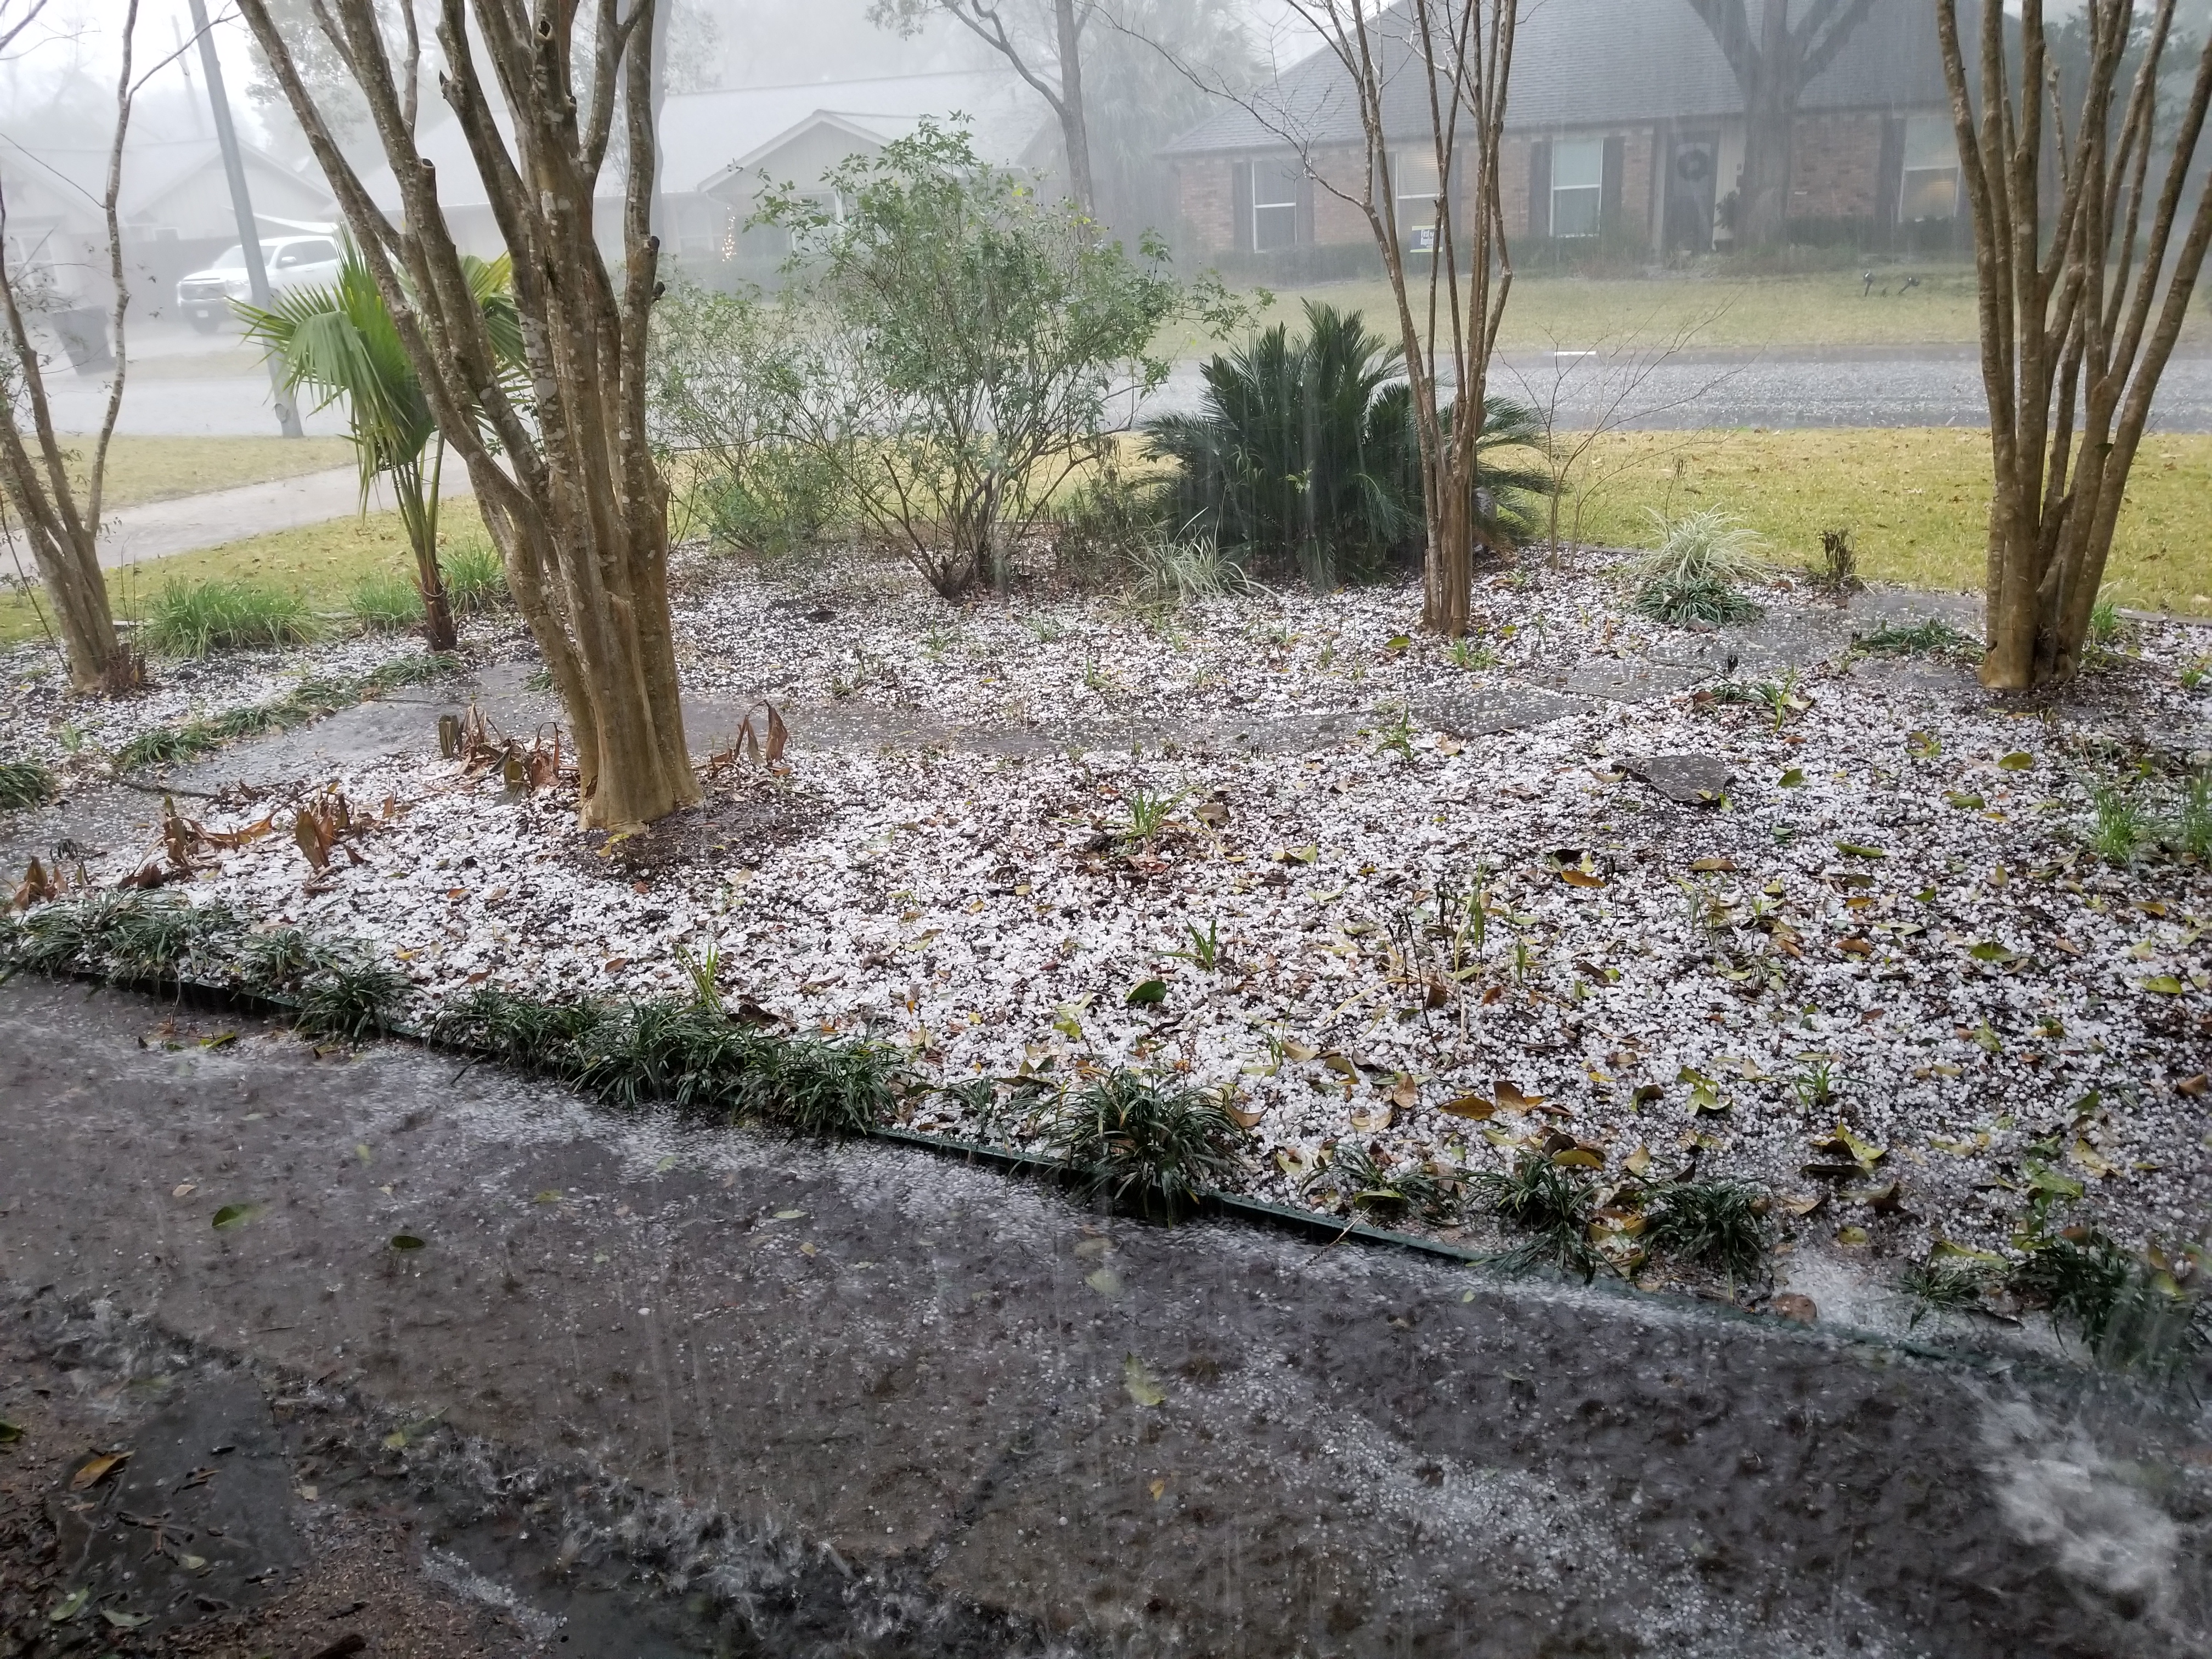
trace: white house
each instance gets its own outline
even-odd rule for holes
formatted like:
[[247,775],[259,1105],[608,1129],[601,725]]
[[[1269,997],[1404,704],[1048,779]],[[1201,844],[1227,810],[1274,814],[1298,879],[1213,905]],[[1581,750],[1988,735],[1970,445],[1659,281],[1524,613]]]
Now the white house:
[[[1056,156],[1057,129],[1042,100],[1012,72],[962,71],[669,94],[659,122],[662,218],[673,253],[686,272],[702,282],[769,276],[789,250],[782,234],[748,225],[760,192],[771,183],[818,189],[827,173],[852,155],[871,153],[914,130],[926,116],[946,124],[965,117],[980,155],[1000,165],[1043,167]],[[448,120],[421,139],[422,152],[435,166],[441,203],[462,248],[489,257],[503,246],[459,123]],[[619,230],[623,171],[611,158],[601,178],[598,220],[602,240],[611,245]],[[366,179],[372,197],[389,212],[399,210],[397,186],[387,167]]]

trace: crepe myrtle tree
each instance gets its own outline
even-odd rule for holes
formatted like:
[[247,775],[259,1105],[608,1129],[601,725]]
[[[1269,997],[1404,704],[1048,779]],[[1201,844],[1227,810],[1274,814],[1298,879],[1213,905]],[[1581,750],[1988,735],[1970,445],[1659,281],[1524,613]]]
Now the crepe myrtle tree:
[[[2174,31],[2176,0],[2086,0],[2078,17],[2087,48],[2064,70],[2046,33],[2045,0],[1983,7],[1973,42],[1961,30],[1957,0],[1936,0],[1938,33],[1976,245],[1980,343],[1994,468],[1985,590],[1985,685],[2017,690],[2069,679],[2079,668],[2129,475],[2212,240],[2212,184],[2194,164],[2212,100],[2212,37],[2185,46]],[[2160,116],[2168,52],[2194,50],[2198,59],[2168,135]]]
[[[142,658],[118,639],[96,546],[106,461],[125,386],[125,331],[129,299],[118,208],[127,135],[136,91],[132,50],[138,0],[128,0],[122,16],[113,121],[99,204],[112,301],[107,320],[115,362],[97,430],[91,438],[81,483],[71,471],[72,455],[58,434],[45,379],[46,359],[31,337],[28,316],[46,295],[29,246],[9,228],[4,189],[0,189],[0,302],[7,332],[5,356],[0,358],[0,496],[24,533],[59,628],[71,684],[79,692],[117,696],[137,689],[143,680]],[[46,0],[24,0],[23,3],[0,3],[0,55],[40,18]]]
[[[1318,153],[1311,132],[1316,112],[1289,106],[1268,92],[1246,93],[1184,64],[1185,71],[1245,111],[1296,153],[1313,185],[1355,210],[1368,226],[1382,256],[1400,329],[1418,447],[1426,535],[1421,623],[1452,638],[1467,632],[1479,518],[1480,420],[1453,420],[1452,409],[1486,409],[1488,378],[1512,278],[1502,205],[1499,162],[1521,0],[1282,0],[1340,64],[1359,122],[1361,153],[1350,165]],[[1409,111],[1419,135],[1404,143],[1392,135]]]
[[[652,0],[435,0],[440,91],[453,112],[509,255],[527,390],[511,391],[493,328],[441,205],[435,170],[417,145],[422,46],[414,4],[399,5],[397,21],[352,0],[311,0],[315,23],[360,88],[402,203],[396,220],[378,207],[337,141],[302,74],[296,48],[267,0],[239,0],[240,11],[337,199],[447,447],[465,464],[515,599],[541,650],[571,728],[580,778],[580,819],[608,829],[650,822],[700,799],[685,741],[667,595],[667,488],[653,460],[647,419],[648,313],[660,287],[651,216],[658,156],[652,86]],[[620,168],[619,262],[611,270],[594,218],[598,179],[607,165]]]

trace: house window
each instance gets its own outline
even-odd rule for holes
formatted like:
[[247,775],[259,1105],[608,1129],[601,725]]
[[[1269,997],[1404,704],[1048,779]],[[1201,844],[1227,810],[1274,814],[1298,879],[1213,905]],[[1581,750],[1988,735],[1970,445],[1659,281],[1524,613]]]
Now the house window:
[[796,255],[811,255],[827,249],[846,222],[848,205],[838,191],[824,190],[801,193],[800,199],[810,208],[821,212],[827,223],[791,228],[788,236],[788,251]]
[[1437,248],[1441,216],[1439,204],[1441,193],[1439,168],[1433,151],[1426,152],[1401,152],[1395,159],[1395,216],[1404,252],[1433,252]]
[[1257,161],[1251,164],[1252,246],[1256,252],[1292,247],[1297,243],[1298,205],[1304,174],[1294,159]]
[[1600,139],[1556,142],[1551,148],[1551,234],[1557,238],[1595,237],[1600,232],[1604,191],[1605,140]]
[[1899,215],[1901,222],[1947,221],[1957,217],[1959,167],[1954,130],[1949,116],[1917,115],[1906,118]]

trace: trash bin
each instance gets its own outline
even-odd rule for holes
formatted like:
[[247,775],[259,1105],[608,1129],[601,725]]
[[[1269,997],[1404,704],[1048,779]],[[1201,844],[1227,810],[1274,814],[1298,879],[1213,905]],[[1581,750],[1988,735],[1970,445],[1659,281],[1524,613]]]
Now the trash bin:
[[108,319],[106,311],[96,307],[78,307],[52,313],[49,319],[60,338],[73,368],[82,376],[109,372],[116,367],[108,337]]

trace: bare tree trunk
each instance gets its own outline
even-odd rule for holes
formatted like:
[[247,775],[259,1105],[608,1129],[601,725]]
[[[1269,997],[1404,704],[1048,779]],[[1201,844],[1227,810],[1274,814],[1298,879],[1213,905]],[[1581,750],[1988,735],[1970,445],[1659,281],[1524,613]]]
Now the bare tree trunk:
[[1762,70],[1746,88],[1746,145],[1739,225],[1745,245],[1763,247],[1778,246],[1787,240],[1792,173],[1792,149],[1798,89],[1787,4],[1782,0],[1765,0],[1759,58]]
[[[22,410],[14,397],[0,396],[0,491],[22,524],[61,629],[72,684],[79,692],[119,696],[143,684],[143,660],[119,642],[96,549],[106,454],[119,413],[127,367],[125,328],[129,295],[123,260],[118,210],[123,154],[135,94],[132,51],[138,0],[129,0],[122,31],[122,61],[117,85],[115,122],[101,204],[112,299],[109,319],[116,362],[100,425],[94,441],[82,506],[68,471],[44,382],[44,362],[29,337],[20,271],[5,265],[7,203],[0,193],[0,304]],[[38,14],[33,7],[11,24],[0,21],[0,47],[5,47]],[[22,430],[25,412],[32,430]]]
[[1745,101],[1746,154],[1739,194],[1738,240],[1741,246],[1771,246],[1786,240],[1790,215],[1795,121],[1802,93],[1833,60],[1872,9],[1873,0],[1687,0],[1726,56]]
[[2212,105],[2212,40],[2206,40],[2159,190],[2149,189],[2160,66],[2172,40],[2175,0],[2158,0],[2124,110],[2116,101],[2136,9],[2132,0],[2088,0],[2081,13],[2089,39],[2085,82],[2063,85],[2049,61],[2042,0],[2027,0],[2014,26],[1995,3],[1984,6],[1978,60],[1971,70],[1954,0],[1936,0],[1939,37],[1975,235],[1983,371],[1990,407],[1994,482],[1987,568],[1985,685],[2015,690],[2068,679],[2077,671],[2133,460],[2212,239],[2212,181],[2201,185],[2194,214],[2176,242],[2192,161]]
[[[332,138],[265,0],[240,0],[241,10],[327,177],[394,320],[445,442],[465,464],[519,606],[541,649],[572,729],[581,782],[580,821],[601,828],[645,823],[699,799],[684,732],[666,589],[667,489],[650,453],[645,417],[646,342],[660,245],[650,228],[658,148],[652,113],[651,0],[596,0],[588,74],[577,74],[578,2],[530,6],[522,0],[439,0],[443,94],[454,111],[511,257],[530,386],[528,412],[510,400],[407,108],[374,8],[338,0],[313,0],[317,18],[362,89],[404,203],[399,224],[386,220]],[[601,258],[594,235],[594,190],[618,118],[626,139],[620,283]],[[513,131],[502,133],[487,91],[495,92]]]
[[1057,46],[1060,82],[1060,97],[1058,110],[1069,169],[1071,191],[1075,200],[1085,213],[1095,214],[1097,208],[1083,88],[1080,43],[1082,0],[1054,0]]

